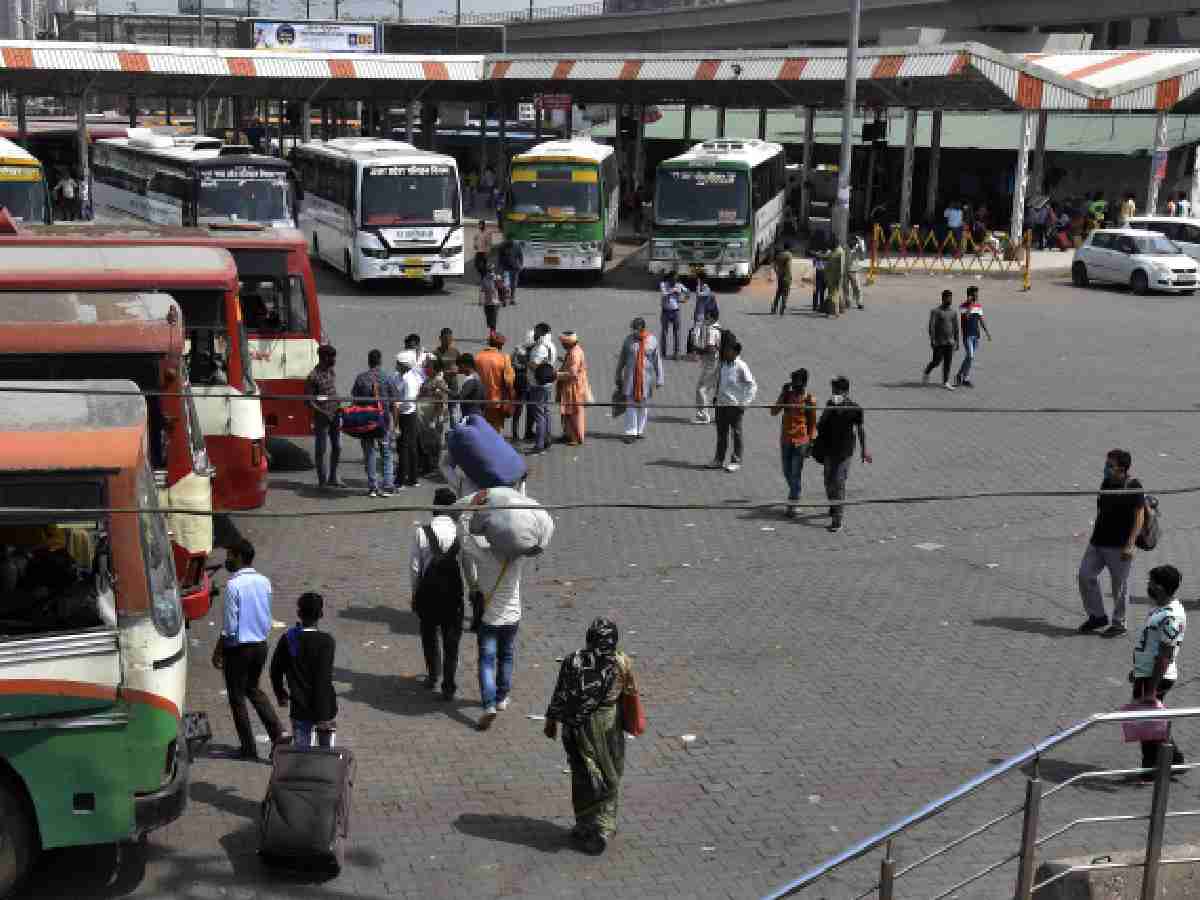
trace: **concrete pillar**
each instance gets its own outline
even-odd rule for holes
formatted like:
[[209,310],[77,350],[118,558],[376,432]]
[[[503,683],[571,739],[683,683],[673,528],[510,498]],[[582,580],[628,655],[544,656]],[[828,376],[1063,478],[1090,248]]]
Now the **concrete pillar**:
[[540,143],[543,137],[544,119],[544,112],[540,103],[535,103],[535,140]]
[[498,146],[497,183],[501,185],[507,185],[507,176],[509,165],[507,142],[507,122],[509,110],[509,103],[505,101],[498,104]]
[[127,98],[128,106],[128,115],[129,127],[137,127],[138,119],[137,98],[131,95]]
[[172,113],[171,98],[164,98],[165,125],[172,125]]
[[286,157],[285,148],[286,122],[286,102],[281,99],[278,102],[278,129],[279,149],[278,154],[280,158]]
[[613,149],[619,172],[624,176],[626,168],[626,161],[623,157],[622,150],[621,122],[624,110],[624,104],[617,103],[614,108],[614,119],[615,125],[614,130]]
[[805,107],[805,118],[802,159],[801,205],[800,214],[800,229],[807,229],[809,220],[810,188],[812,174],[815,133],[815,107]]
[[633,166],[634,188],[640,187],[644,182],[645,156],[645,108],[642,104],[634,108],[636,120],[635,131],[634,162]]
[[915,142],[919,110],[910,107],[906,112],[906,128],[901,187],[900,218],[901,231],[907,232],[911,224],[911,213],[913,184],[915,161]]
[[719,106],[717,109],[717,117],[716,136],[723,139],[726,135],[726,106]]
[[574,100],[567,106],[565,121],[565,135],[568,140],[574,136]]
[[410,144],[414,143],[414,121],[416,114],[416,105],[414,101],[410,100],[406,105],[406,115],[405,138],[406,142]]
[[243,113],[242,100],[239,96],[231,99],[232,117],[232,141],[236,144],[241,144],[241,135],[243,128]]
[[926,205],[925,216],[927,222],[937,222],[937,204],[941,140],[943,111],[939,108],[933,110],[931,121],[929,167],[927,181]]
[[79,179],[81,190],[81,218],[88,219],[92,218],[91,182],[89,168],[89,158],[88,154],[89,144],[86,115],[87,111],[87,95],[85,91],[78,98],[76,113],[76,133]]
[[[873,141],[868,152],[867,176],[864,201],[863,218],[869,222],[875,199],[874,190],[875,186],[874,181],[877,166],[878,152],[876,145]],[[852,217],[852,208],[847,210],[847,215]]]
[[480,187],[482,190],[482,177],[488,165],[487,138],[487,120],[488,104],[484,101],[480,106],[479,156],[479,165]]
[[1045,172],[1045,163],[1046,141],[1048,121],[1048,111],[1042,109],[1038,114],[1035,137],[1033,158],[1028,186],[1028,191],[1031,198],[1042,195]]
[[437,143],[437,131],[438,107],[434,104],[427,102],[422,102],[422,112],[421,116],[423,149],[435,152]]
[[1020,113],[1020,136],[1014,178],[1014,190],[1010,222],[1010,239],[1014,245],[1020,243],[1024,228],[1024,215],[1029,167],[1029,155],[1032,143],[1032,135],[1035,112],[1026,110]]
[[206,117],[204,106],[206,105],[204,99],[198,98],[193,102],[194,133],[198,136],[204,136],[206,133],[205,129]]
[[301,105],[301,137],[302,141],[307,142],[312,140],[312,128],[311,121],[312,105],[310,100],[304,100]]
[[26,146],[27,140],[27,110],[25,94],[17,94],[16,99],[18,138],[18,143],[22,146]]
[[[1163,110],[1156,113],[1154,141],[1151,146],[1152,150],[1145,213],[1149,215],[1156,215],[1161,181],[1158,171],[1156,158],[1161,150],[1165,155],[1167,148],[1168,111]],[[1162,177],[1166,175],[1164,170]]]
[[682,137],[685,144],[691,143],[692,137],[692,103],[685,103],[684,108],[684,114],[683,133]]
[[758,139],[766,141],[767,137],[768,111],[765,107],[758,110]]

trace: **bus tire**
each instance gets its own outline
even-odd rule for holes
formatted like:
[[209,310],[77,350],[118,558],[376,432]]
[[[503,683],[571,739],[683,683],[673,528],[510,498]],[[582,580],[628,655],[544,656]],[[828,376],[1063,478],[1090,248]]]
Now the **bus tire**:
[[431,285],[433,290],[437,292],[441,292],[444,290],[445,282],[444,276],[436,275],[431,277]]
[[604,250],[604,259],[607,261],[612,261],[614,257],[614,249],[612,243],[606,243]]
[[0,773],[0,897],[8,897],[26,875],[32,863],[36,847],[36,834],[25,799],[12,780]]
[[344,251],[344,256],[345,274],[354,284],[358,284],[359,280],[354,272],[352,262],[352,257],[348,249]]

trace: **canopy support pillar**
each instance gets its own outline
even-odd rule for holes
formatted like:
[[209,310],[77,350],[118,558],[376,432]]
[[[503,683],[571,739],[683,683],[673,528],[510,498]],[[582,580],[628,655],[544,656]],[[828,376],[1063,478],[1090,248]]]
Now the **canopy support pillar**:
[[899,213],[901,232],[907,232],[911,224],[912,195],[915,163],[915,146],[916,134],[919,111],[915,108],[908,108],[905,113],[906,123],[905,142],[903,160],[900,209]]
[[1024,226],[1024,216],[1029,168],[1029,160],[1035,111],[1025,110],[1020,113],[1020,136],[1014,176],[1014,188],[1009,231],[1011,244],[1015,247],[1021,243]]
[[925,216],[927,223],[937,222],[937,204],[941,143],[943,113],[942,109],[938,108],[932,111],[930,135],[930,149],[926,190]]

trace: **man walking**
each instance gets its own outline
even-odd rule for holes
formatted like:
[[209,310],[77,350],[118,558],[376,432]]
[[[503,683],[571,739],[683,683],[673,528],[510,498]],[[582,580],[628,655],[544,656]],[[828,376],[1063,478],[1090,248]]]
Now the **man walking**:
[[481,218],[478,230],[474,238],[474,264],[481,281],[487,276],[487,264],[492,249],[493,235],[487,220]]
[[[337,468],[340,460],[341,442],[341,427],[335,374],[336,350],[332,345],[323,345],[318,348],[318,363],[310,373],[306,381],[305,392],[308,397],[307,403],[312,412],[315,441],[315,460],[319,488],[345,486],[337,477]],[[327,448],[329,452],[329,466],[326,470],[325,462]]]
[[777,285],[775,294],[771,309],[771,315],[777,312],[780,316],[785,315],[787,303],[792,283],[792,268],[793,256],[790,250],[790,243],[785,242],[782,246],[774,255],[772,263]]
[[485,392],[476,370],[475,361],[472,354],[464,353],[459,356],[457,361],[458,381],[458,389],[456,397],[460,415],[464,418],[470,415],[482,415]]
[[720,364],[721,329],[718,323],[716,309],[706,309],[704,325],[700,328],[695,348],[700,360],[700,370],[696,387],[696,410],[693,420],[694,424],[708,424],[712,422],[712,411],[716,394]]
[[824,481],[827,498],[831,501],[829,532],[836,533],[842,531],[844,506],[837,502],[845,499],[845,487],[855,449],[856,433],[861,452],[862,463],[869,464],[873,461],[867,449],[862,410],[849,396],[850,384],[846,376],[837,376],[831,383],[832,395],[817,425],[817,447],[813,455],[824,467]]
[[974,387],[971,376],[980,341],[981,333],[986,335],[989,342],[993,339],[984,318],[977,285],[967,287],[967,299],[960,307],[960,321],[964,356],[956,377],[956,384],[968,387]]
[[499,271],[508,288],[508,303],[513,306],[517,305],[516,295],[521,273],[523,269],[524,259],[520,243],[506,235],[497,250],[497,259]]
[[783,414],[781,430],[781,454],[783,474],[789,490],[787,514],[789,518],[796,518],[795,503],[800,500],[803,464],[816,433],[816,400],[807,390],[808,372],[804,367],[792,372],[789,380],[783,387],[777,400],[769,409],[772,416]]
[[652,398],[655,387],[662,387],[664,383],[664,373],[659,346],[656,337],[647,330],[644,318],[638,317],[630,322],[631,333],[627,336],[620,351],[615,380],[616,387],[622,394],[626,402],[624,418],[624,443],[629,444],[643,438],[648,418],[647,402]]
[[864,309],[863,296],[860,273],[865,268],[867,252],[865,242],[861,235],[856,234],[850,237],[850,244],[849,267],[847,281],[847,287],[849,295],[846,299],[847,304],[852,298],[858,309]]
[[[1092,534],[1079,567],[1078,580],[1082,602],[1088,618],[1080,627],[1081,634],[1101,631],[1103,637],[1116,637],[1127,633],[1125,622],[1129,591],[1129,580],[1135,552],[1135,542],[1144,525],[1145,499],[1140,481],[1131,476],[1132,456],[1127,450],[1113,448],[1106,456],[1101,491],[1128,491],[1132,493],[1099,494],[1097,498],[1097,513]],[[1111,580],[1114,606],[1111,619],[1107,616],[1099,580],[1100,573],[1107,568]]]
[[[719,370],[715,412],[717,435],[717,445],[711,468],[724,468],[729,472],[736,472],[741,468],[743,449],[742,425],[745,409],[752,404],[757,393],[757,384],[747,364],[740,356],[742,348],[740,343],[734,341],[725,343],[721,350],[722,361]],[[725,465],[725,458],[730,431],[733,437],[731,461]]]
[[[453,700],[457,690],[456,677],[464,611],[464,589],[457,524],[458,514],[449,510],[434,514],[427,525],[415,527],[410,557],[410,581],[413,609],[420,621],[420,632],[427,669],[425,685],[430,691],[436,691],[440,679],[443,699]],[[448,487],[435,490],[433,505],[439,507],[452,508],[458,497]]]
[[399,490],[418,485],[420,425],[417,402],[423,380],[417,371],[417,350],[404,350],[396,356],[396,372],[389,380],[396,396],[395,412],[397,457],[395,472],[395,488]]
[[[1181,582],[1181,573],[1173,565],[1162,565],[1152,569],[1149,574],[1147,593],[1152,606],[1135,644],[1131,676],[1133,702],[1157,700],[1161,702],[1178,680],[1178,654],[1186,629],[1186,611],[1176,595]],[[1142,741],[1141,745],[1142,769],[1156,769],[1161,741]],[[1173,765],[1184,765],[1184,756],[1175,746],[1173,750]],[[1137,776],[1144,782],[1153,782],[1155,776],[1153,771]]]
[[959,348],[959,320],[952,307],[953,293],[949,290],[942,290],[940,306],[930,311],[927,329],[932,351],[932,359],[923,372],[922,384],[928,384],[930,375],[940,363],[942,367],[944,388],[951,391],[955,389],[950,380],[950,371],[954,352]]
[[661,348],[664,353],[670,344],[668,334],[673,334],[673,359],[678,359],[680,350],[680,309],[682,304],[686,302],[686,292],[677,275],[673,273],[666,277],[660,285],[661,317]]
[[269,580],[252,568],[255,552],[253,545],[243,537],[227,550],[225,567],[231,575],[225,586],[222,626],[212,657],[213,666],[223,671],[230,708],[240,745],[240,758],[257,761],[259,756],[246,705],[249,699],[273,744],[280,741],[283,731],[274,709],[259,682],[268,658],[268,639],[272,622],[272,588]]
[[[378,403],[383,410],[384,431],[376,436],[361,438],[368,483],[368,497],[391,496],[393,492],[393,477],[392,444],[394,438],[393,421],[393,405],[397,398],[393,384],[381,371],[382,352],[373,348],[368,355],[368,370],[359,374],[355,379],[352,389],[353,402],[361,404]],[[382,457],[382,478],[378,468]]]
[[528,403],[527,421],[532,430],[534,445],[528,453],[535,454],[547,451],[550,445],[550,429],[549,406],[557,376],[557,349],[554,343],[549,325],[543,322],[536,325],[533,332],[534,340],[528,355],[528,383],[525,398]]

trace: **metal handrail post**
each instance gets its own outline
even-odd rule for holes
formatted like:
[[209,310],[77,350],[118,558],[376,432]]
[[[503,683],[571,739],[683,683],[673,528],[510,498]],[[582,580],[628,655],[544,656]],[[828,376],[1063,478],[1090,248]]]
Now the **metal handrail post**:
[[1161,858],[1170,783],[1175,746],[1169,740],[1160,743],[1149,822],[1141,896],[1141,900],[1156,900],[1158,877]]
[[1015,900],[1030,900],[1032,894],[1041,801],[1043,790],[1043,784],[1035,761],[1034,775],[1028,779],[1024,811],[1018,872],[1015,893]]
[[889,840],[886,845],[884,858],[881,862],[880,869],[880,877],[878,893],[879,900],[893,900],[896,864],[892,854],[893,841]]

